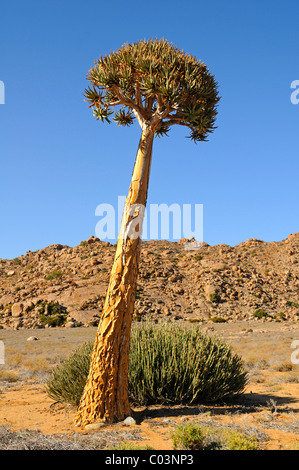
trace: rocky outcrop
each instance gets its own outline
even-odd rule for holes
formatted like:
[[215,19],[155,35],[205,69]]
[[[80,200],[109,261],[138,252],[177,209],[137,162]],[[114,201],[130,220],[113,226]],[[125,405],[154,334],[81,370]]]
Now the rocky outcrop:
[[[186,250],[186,239],[178,242],[158,241],[143,242],[135,309],[135,320],[150,318],[155,320],[166,319],[196,321],[231,321],[261,318],[265,321],[299,320],[299,232],[282,241],[266,243],[261,240],[251,239],[234,247],[226,245],[209,246],[206,242],[196,250]],[[0,260],[0,328],[40,328],[58,325],[73,326],[98,325],[116,247],[93,236],[76,247],[65,246],[57,244],[35,252],[29,252],[13,260]],[[264,312],[258,316],[257,311]]]

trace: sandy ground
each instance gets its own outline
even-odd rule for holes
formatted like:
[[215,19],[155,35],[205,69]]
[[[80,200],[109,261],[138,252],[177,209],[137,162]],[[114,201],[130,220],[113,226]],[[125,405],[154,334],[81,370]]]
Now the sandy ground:
[[[262,436],[261,447],[268,450],[285,450],[299,445],[299,365],[292,366],[287,359],[291,355],[290,342],[299,338],[298,325],[270,325],[257,323],[251,326],[247,325],[214,325],[211,331],[230,341],[235,350],[246,355],[247,363],[252,363],[250,381],[244,394],[231,404],[221,404],[216,406],[170,407],[154,407],[134,409],[133,415],[137,424],[129,428],[138,432],[141,439],[136,445],[148,445],[157,450],[172,449],[170,431],[178,424],[193,422],[230,426],[235,425],[242,429],[253,429]],[[0,392],[0,426],[6,426],[14,431],[25,430],[38,430],[47,435],[59,434],[70,435],[74,433],[87,434],[129,429],[122,424],[106,426],[96,431],[87,431],[74,426],[75,409],[69,406],[56,403],[47,396],[43,385],[32,372],[32,377],[20,378],[14,382],[2,380]],[[0,331],[0,338],[7,346],[8,359],[11,354],[10,369],[16,362],[15,355],[20,354],[18,366],[23,358],[33,358],[38,362],[42,351],[47,355],[56,344],[55,354],[59,356],[57,342],[60,337],[62,356],[66,354],[65,351],[93,337],[95,330],[85,331],[67,331],[62,329],[34,331]],[[25,340],[31,335],[35,335],[40,339],[30,344]],[[67,342],[69,347],[64,349]],[[24,376],[24,363],[22,371]]]
[[[268,393],[264,386],[250,386],[242,398],[242,402],[247,404],[241,411],[235,406],[183,407],[150,407],[146,409],[135,409],[135,415],[140,417],[133,428],[140,432],[140,437],[144,439],[139,445],[148,445],[158,450],[163,449],[172,449],[172,442],[170,436],[170,431],[175,425],[190,422],[196,422],[199,417],[201,423],[206,420],[208,425],[212,417],[214,422],[220,423],[225,426],[234,423],[240,428],[254,427],[264,434],[265,441],[262,446],[267,449],[280,450],[287,449],[299,444],[298,420],[299,406],[299,384],[290,384],[282,391]],[[34,384],[30,385],[19,385],[6,390],[1,394],[0,403],[0,425],[5,425],[15,432],[26,429],[33,430],[38,430],[45,434],[63,434],[70,435],[74,433],[99,433],[103,431],[124,430],[124,425],[118,424],[107,426],[97,431],[88,431],[74,427],[75,410],[71,407],[55,403],[47,395],[42,385]],[[273,407],[269,406],[270,401],[274,402]],[[263,402],[266,406],[259,406]]]

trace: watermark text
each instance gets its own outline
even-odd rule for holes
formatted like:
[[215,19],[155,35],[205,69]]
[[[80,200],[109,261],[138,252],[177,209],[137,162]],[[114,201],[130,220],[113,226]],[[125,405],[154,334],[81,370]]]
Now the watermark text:
[[4,82],[0,80],[0,104],[5,104],[5,87]]
[[295,89],[294,90],[291,94],[290,99],[292,104],[296,105],[299,104],[299,80],[293,80],[291,84],[291,89]]
[[[175,203],[168,205],[164,203],[158,204],[150,204],[148,209],[139,204],[134,204],[127,208],[127,219],[129,222],[126,226],[122,226],[122,216],[125,205],[125,196],[118,196],[117,211],[112,204],[105,203],[98,205],[95,211],[95,215],[100,218],[96,225],[95,232],[97,237],[102,240],[109,240],[120,238],[124,239],[128,238],[135,239],[139,237],[145,240],[170,240],[168,239],[180,240],[184,238],[187,240],[196,240],[197,243],[203,243],[203,204],[179,204]],[[186,249],[196,249],[201,246],[189,243]]]

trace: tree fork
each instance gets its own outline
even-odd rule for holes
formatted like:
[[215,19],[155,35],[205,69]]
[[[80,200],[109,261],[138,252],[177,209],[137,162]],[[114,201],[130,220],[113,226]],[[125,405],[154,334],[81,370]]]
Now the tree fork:
[[150,172],[154,131],[150,128],[145,127],[142,132],[135,163],[130,186],[123,213],[122,223],[103,310],[94,345],[88,377],[75,419],[75,424],[83,426],[98,420],[113,422],[122,420],[130,414],[128,386],[129,355],[130,333],[135,300],[141,244],[141,234],[144,211],[146,205]]

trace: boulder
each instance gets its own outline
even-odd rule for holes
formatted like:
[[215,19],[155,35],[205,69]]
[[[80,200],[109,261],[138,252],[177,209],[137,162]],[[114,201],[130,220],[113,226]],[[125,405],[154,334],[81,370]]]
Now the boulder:
[[17,304],[12,305],[11,311],[12,317],[13,317],[17,318],[22,316],[23,308],[23,304],[19,303],[15,303]]

